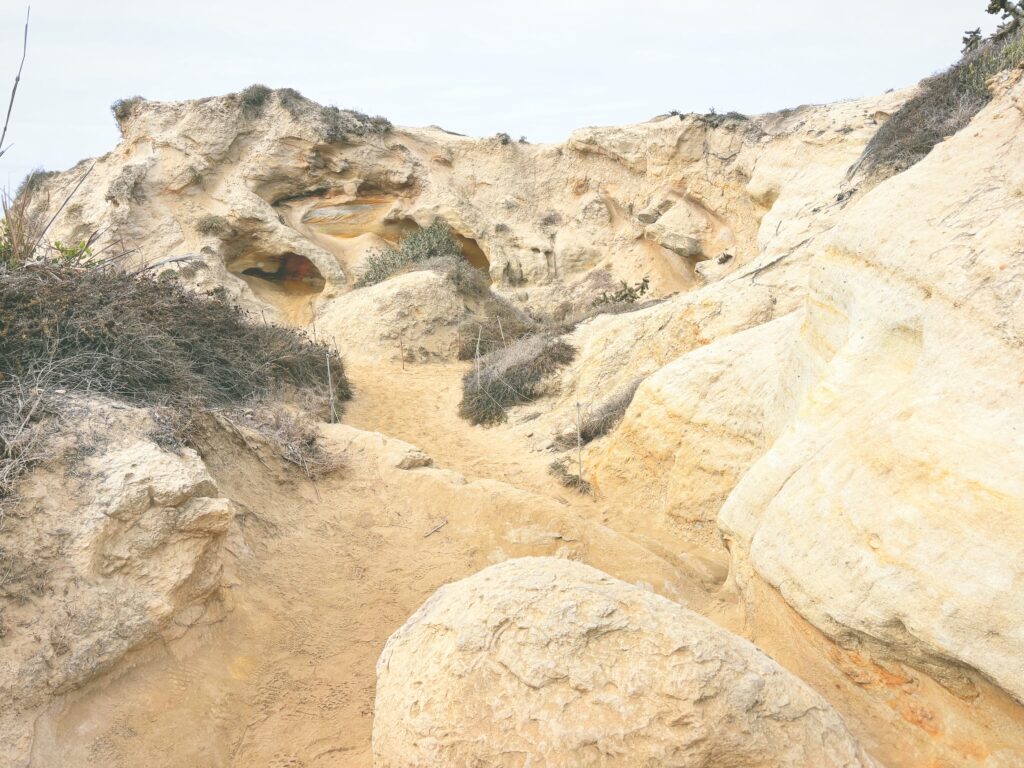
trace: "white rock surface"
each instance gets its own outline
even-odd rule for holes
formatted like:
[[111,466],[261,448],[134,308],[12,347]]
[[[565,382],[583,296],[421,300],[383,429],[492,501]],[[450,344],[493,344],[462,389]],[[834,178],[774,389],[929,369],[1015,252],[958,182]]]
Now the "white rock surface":
[[670,601],[575,562],[552,558],[523,558],[502,563],[439,590],[389,640],[379,660],[373,741],[376,768],[451,765],[641,766],[662,765],[731,765],[754,768],[875,766],[855,742],[840,718],[823,699],[751,645]]
[[1024,148],[1024,83],[1019,72],[997,79],[997,99],[962,132],[943,143],[918,165],[878,186],[851,207],[814,258],[807,313],[796,354],[781,376],[797,407],[795,420],[737,487],[720,513],[721,528],[734,540],[739,561],[749,557],[755,572],[777,588],[791,605],[830,635],[921,666],[963,695],[974,695],[968,673],[971,667],[1024,702],[1024,561],[1024,478],[1024,314],[1024,201],[1018,183]]

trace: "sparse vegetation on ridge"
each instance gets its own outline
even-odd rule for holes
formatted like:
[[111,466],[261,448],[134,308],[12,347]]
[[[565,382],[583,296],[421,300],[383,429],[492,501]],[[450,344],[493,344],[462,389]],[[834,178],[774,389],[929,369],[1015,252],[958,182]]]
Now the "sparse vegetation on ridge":
[[253,84],[239,93],[239,99],[243,113],[247,116],[252,117],[260,115],[273,92],[269,87],[261,84]]
[[1021,11],[1015,4],[992,2],[989,13],[1001,12],[1002,5],[1014,5],[1017,16],[1010,15],[1001,32],[986,40],[968,33],[963,57],[947,70],[923,81],[919,92],[896,111],[871,139],[854,169],[878,178],[884,178],[903,171],[920,161],[939,143],[965,127],[991,100],[992,96],[986,85],[987,81],[998,72],[1024,65],[1024,35],[1017,20]]
[[121,124],[131,116],[137,106],[146,100],[140,95],[133,96],[116,100],[111,106],[111,111],[117,122]]

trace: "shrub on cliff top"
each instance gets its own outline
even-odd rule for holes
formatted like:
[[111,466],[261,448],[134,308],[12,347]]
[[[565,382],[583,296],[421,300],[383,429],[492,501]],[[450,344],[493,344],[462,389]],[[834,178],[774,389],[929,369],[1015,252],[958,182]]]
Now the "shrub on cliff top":
[[112,113],[119,124],[123,122],[129,118],[137,105],[145,101],[144,97],[137,95],[130,97],[116,100],[111,106]]
[[920,161],[939,143],[965,127],[982,108],[988,104],[992,97],[985,82],[1000,71],[1024,65],[1024,35],[1018,28],[1010,32],[977,43],[952,67],[922,82],[919,92],[902,106],[877,132],[868,144],[854,169],[861,169],[869,175],[884,178],[903,171]]
[[273,92],[269,87],[261,84],[253,84],[239,93],[239,100],[243,113],[248,117],[255,117],[261,114],[266,104]]

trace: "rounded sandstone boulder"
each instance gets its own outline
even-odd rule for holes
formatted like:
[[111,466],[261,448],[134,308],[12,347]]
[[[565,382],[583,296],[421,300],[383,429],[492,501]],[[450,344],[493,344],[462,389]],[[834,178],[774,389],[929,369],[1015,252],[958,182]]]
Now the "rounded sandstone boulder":
[[376,768],[427,766],[707,766],[754,768],[860,767],[876,765],[856,743],[838,714],[816,693],[752,645],[677,604],[579,563],[553,558],[523,558],[504,562],[438,590],[388,641],[378,662],[373,747]]

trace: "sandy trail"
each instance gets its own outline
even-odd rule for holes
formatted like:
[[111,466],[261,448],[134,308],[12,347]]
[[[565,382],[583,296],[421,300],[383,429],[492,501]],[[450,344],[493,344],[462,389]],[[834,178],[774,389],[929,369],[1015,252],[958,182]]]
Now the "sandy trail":
[[[664,586],[671,593],[692,588],[677,568],[601,527],[582,522],[596,503],[558,485],[547,473],[549,454],[531,450],[530,439],[503,428],[474,428],[456,416],[463,364],[407,365],[358,362],[349,361],[357,394],[344,419],[351,426],[384,433],[420,446],[444,466],[469,476],[501,480],[539,495],[461,479],[455,474],[430,470],[401,472],[399,480],[382,478],[380,467],[357,453],[348,468],[313,485],[264,450],[265,465],[225,435],[212,436],[203,456],[224,494],[236,500],[244,511],[227,544],[224,599],[164,639],[132,655],[117,671],[57,700],[37,721],[32,766],[188,768],[231,766],[371,766],[370,741],[376,661],[388,636],[439,586],[473,573],[499,557],[560,552],[622,567],[629,577]],[[436,535],[424,536],[439,520],[453,521]]]
[[[587,505],[587,500],[562,486],[547,472],[552,455],[532,448],[530,439],[506,429],[475,426],[458,417],[462,375],[469,370],[469,363],[407,364],[403,370],[401,364],[346,358],[346,366],[357,395],[346,411],[344,422],[359,428],[382,433],[416,445],[435,458],[437,463],[469,476],[495,479],[548,496],[555,496],[572,505]],[[539,433],[531,438],[539,443],[544,436]]]

